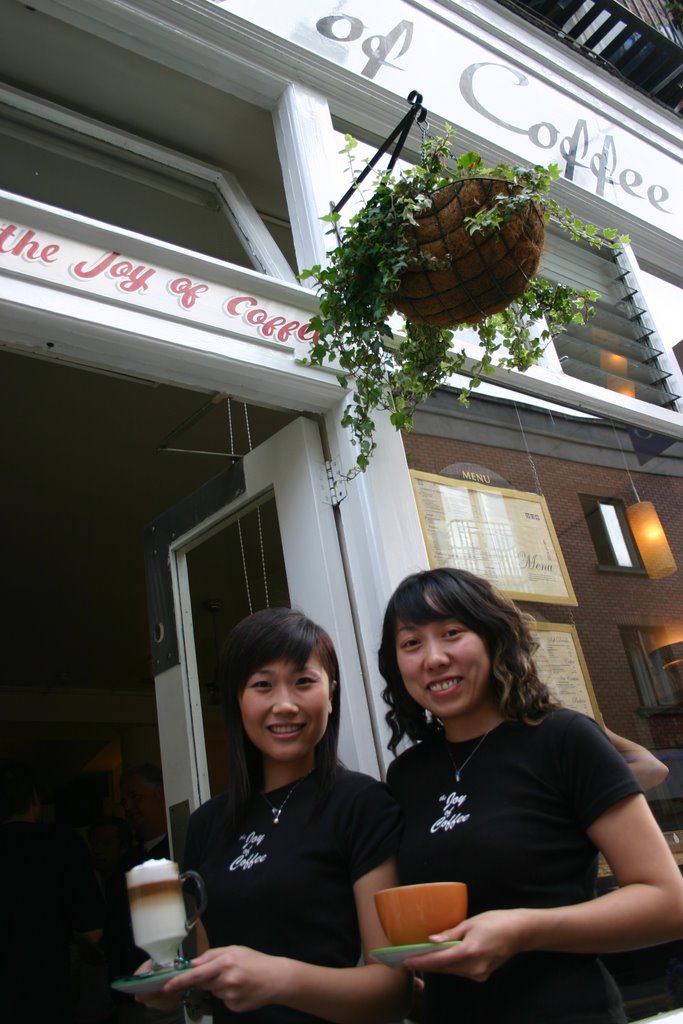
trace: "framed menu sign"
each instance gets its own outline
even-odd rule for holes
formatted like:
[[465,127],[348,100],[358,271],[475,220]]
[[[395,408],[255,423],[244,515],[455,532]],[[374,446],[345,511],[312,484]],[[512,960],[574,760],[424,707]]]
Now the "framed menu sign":
[[505,489],[414,471],[410,471],[431,567],[452,566],[468,570],[487,579],[513,599],[564,605],[578,605],[545,499],[538,494]]
[[551,688],[557,698],[564,705],[594,718],[604,726],[581,647],[577,632],[574,626],[569,624],[536,622],[531,629],[539,645],[534,657],[540,678]]

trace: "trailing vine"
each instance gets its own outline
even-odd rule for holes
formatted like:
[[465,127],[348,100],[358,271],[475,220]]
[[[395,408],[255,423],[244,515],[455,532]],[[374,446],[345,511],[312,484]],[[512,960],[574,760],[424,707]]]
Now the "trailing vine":
[[[347,480],[366,469],[376,447],[374,411],[387,410],[396,429],[411,430],[415,408],[459,370],[468,375],[458,399],[465,407],[479,382],[500,368],[524,371],[537,363],[550,339],[570,323],[583,324],[591,314],[599,293],[592,290],[578,290],[537,277],[530,278],[524,293],[502,311],[470,323],[459,323],[449,328],[407,321],[395,334],[390,325],[402,274],[418,265],[426,269],[440,269],[444,262],[417,253],[410,228],[432,206],[431,194],[449,183],[469,178],[497,178],[514,185],[514,191],[502,190],[493,203],[465,221],[468,233],[484,238],[500,229],[517,212],[534,203],[547,222],[552,218],[575,240],[617,249],[629,240],[612,229],[599,229],[559,207],[548,191],[560,172],[556,166],[515,167],[504,163],[488,169],[477,152],[468,152],[450,162],[453,131],[448,125],[443,138],[424,138],[420,163],[396,175],[390,171],[377,174],[372,194],[342,231],[340,243],[327,254],[327,263],[304,270],[300,276],[316,283],[321,308],[310,324],[317,335],[305,362],[318,366],[335,362],[340,384],[351,392],[341,424],[350,430],[357,464],[346,474]],[[468,328],[475,330],[481,347],[478,361],[466,367],[466,350],[454,347],[454,333]],[[347,135],[344,150],[352,164],[356,140]],[[340,215],[334,212],[323,218],[336,234]]]

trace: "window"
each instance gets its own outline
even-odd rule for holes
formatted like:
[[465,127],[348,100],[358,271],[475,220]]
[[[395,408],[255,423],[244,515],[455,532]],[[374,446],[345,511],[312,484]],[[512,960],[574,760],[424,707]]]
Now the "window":
[[634,679],[639,692],[642,706],[647,709],[678,708],[683,702],[683,622],[678,627],[675,623],[654,627],[620,627],[622,638]]
[[586,519],[587,524],[600,566],[639,572],[644,571],[626,516],[623,502],[616,499],[579,495]]
[[[285,202],[279,164],[273,161],[260,187],[269,193],[266,198],[252,185],[253,166],[239,168],[249,190],[259,196],[261,210],[257,209],[235,174],[223,166],[212,164],[92,119],[86,119],[65,108],[50,105],[19,91],[0,86],[0,145],[3,157],[0,167],[0,189],[131,231],[294,283],[295,256],[290,226],[286,218],[268,214],[263,208],[272,201],[274,210]],[[219,152],[216,157],[235,157],[235,153]]]
[[670,374],[660,363],[661,347],[644,300],[637,286],[633,269],[625,254],[593,249],[584,243],[571,243],[550,225],[546,233],[546,241],[541,268],[542,275],[550,280],[581,289],[594,289],[600,293],[593,316],[583,325],[571,325],[554,339],[555,349],[565,374],[631,398],[635,398],[656,406],[674,408],[676,397],[667,384]]

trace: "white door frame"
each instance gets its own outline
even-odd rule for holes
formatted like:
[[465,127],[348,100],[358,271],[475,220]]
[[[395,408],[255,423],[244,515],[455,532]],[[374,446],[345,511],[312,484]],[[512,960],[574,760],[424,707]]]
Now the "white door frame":
[[276,505],[291,604],[323,626],[333,638],[339,656],[342,694],[340,756],[349,767],[379,775],[379,763],[367,704],[333,507],[330,500],[318,426],[310,419],[298,418],[231,467],[156,519],[146,530],[145,542],[153,665],[156,685],[162,765],[172,834],[178,845],[188,813],[210,796],[202,720],[198,673],[194,648],[187,562],[188,553],[257,503],[273,494]]

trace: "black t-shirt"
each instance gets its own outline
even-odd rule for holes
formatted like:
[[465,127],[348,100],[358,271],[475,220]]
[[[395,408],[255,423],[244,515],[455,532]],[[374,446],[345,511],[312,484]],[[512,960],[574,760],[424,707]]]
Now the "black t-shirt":
[[3,923],[0,929],[0,1001],[3,1021],[48,1021],[52,1024],[67,1024],[72,1021],[72,994],[70,986],[69,942],[73,932],[87,932],[102,928],[104,921],[104,903],[85,843],[77,833],[63,826],[23,822],[11,822],[0,825],[0,875],[2,879],[2,907]]
[[[615,802],[641,790],[635,778],[594,721],[571,710],[559,710],[534,727],[502,723],[489,734],[463,770],[460,783],[455,782],[454,765],[462,765],[478,744],[478,738],[450,745],[442,738],[433,738],[406,751],[389,767],[388,786],[403,808],[407,824],[399,854],[399,872],[402,884],[436,880],[464,881],[468,884],[469,916],[491,909],[563,906],[593,898],[597,873],[597,852],[585,830]],[[448,975],[431,974],[426,977],[423,1024],[444,1024],[458,1019],[498,1024],[602,1024],[624,1020],[616,987],[595,956],[539,952],[515,956],[482,984]]]
[[[209,902],[202,918],[211,947],[237,944],[319,965],[335,967],[355,966],[362,952],[353,892],[354,883],[397,852],[402,816],[383,783],[359,773],[341,770],[322,809],[314,814],[317,781],[314,774],[305,779],[287,801],[278,824],[274,826],[272,809],[261,795],[254,800],[241,835],[226,848],[224,833],[224,798],[217,797],[204,804],[191,817],[185,849],[184,868],[198,871],[206,883]],[[276,1024],[310,1023],[316,1018],[278,1005],[245,1014],[232,1014],[222,1002],[214,1001],[215,1023],[231,1020]],[[271,805],[280,806],[290,787],[268,793]]]

